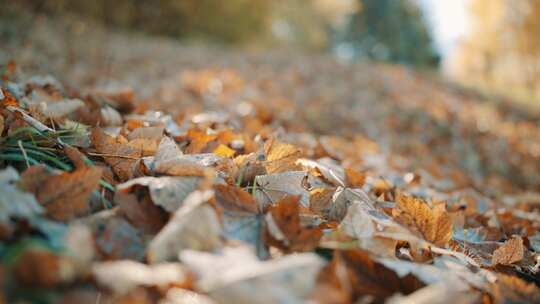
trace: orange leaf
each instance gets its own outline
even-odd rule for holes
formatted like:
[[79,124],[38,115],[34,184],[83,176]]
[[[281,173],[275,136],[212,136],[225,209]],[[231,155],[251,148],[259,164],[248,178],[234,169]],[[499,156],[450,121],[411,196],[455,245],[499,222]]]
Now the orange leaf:
[[54,219],[59,220],[67,220],[85,213],[88,209],[90,196],[92,192],[98,188],[102,172],[101,168],[97,167],[90,167],[86,166],[79,168],[72,172],[64,172],[58,175],[54,175],[48,172],[45,166],[39,165],[30,167],[21,174],[21,179],[19,183],[19,187],[24,190],[35,194],[37,201],[45,207],[49,216]]
[[392,210],[392,216],[399,222],[417,232],[426,240],[433,243],[438,246],[445,246],[452,239],[452,227],[453,225],[451,217],[447,212],[443,204],[440,204],[432,208],[423,200],[416,198],[402,195],[398,195],[396,203],[396,207]]
[[222,157],[232,157],[235,155],[236,151],[226,146],[226,145],[221,144],[212,152],[215,154]]
[[213,188],[214,188],[215,196],[218,206],[230,211],[244,212],[252,214],[255,214],[259,212],[257,203],[253,197],[247,192],[237,187],[219,184],[215,184]]
[[114,138],[105,133],[104,131],[98,128],[94,128],[91,133],[91,140],[97,150],[103,157],[106,163],[111,166],[114,172],[119,178],[121,181],[125,181],[132,177],[134,165],[139,157],[143,156],[140,150],[126,144],[120,143]]
[[523,244],[523,239],[517,236],[512,238],[507,241],[501,246],[493,252],[492,260],[492,264],[495,265],[500,264],[505,265],[509,265],[523,260],[524,256],[525,248]]

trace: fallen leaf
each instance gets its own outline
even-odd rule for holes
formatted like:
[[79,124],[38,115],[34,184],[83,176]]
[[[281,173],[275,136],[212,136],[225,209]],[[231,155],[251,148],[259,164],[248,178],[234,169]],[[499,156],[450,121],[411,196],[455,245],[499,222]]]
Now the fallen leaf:
[[497,304],[516,303],[540,303],[540,289],[535,284],[526,282],[516,277],[502,274],[497,274],[497,282],[492,285],[493,302]]
[[295,195],[300,196],[300,202],[303,207],[309,208],[309,201],[310,195],[309,191],[316,188],[325,188],[327,186],[313,176],[301,171],[289,171],[291,172],[275,173],[276,174],[260,175],[255,177],[255,193],[254,195],[259,204],[263,209],[268,206],[276,203],[285,197],[291,195]]
[[20,178],[16,170],[11,167],[9,167],[0,171],[0,224],[8,226],[10,218],[29,218],[44,212],[44,210],[38,203],[33,194],[24,191],[17,188],[17,183]]
[[162,209],[155,205],[147,193],[142,194],[139,200],[135,194],[130,194],[119,191],[115,192],[114,201],[119,207],[119,213],[128,219],[128,220],[133,226],[138,228],[148,234],[156,234],[165,224],[168,218],[168,214]]
[[189,145],[186,147],[185,151],[187,154],[191,154],[207,152],[207,146],[212,143],[217,139],[217,135],[213,134],[210,135],[205,132],[200,131],[193,129],[189,129],[187,135],[189,141]]
[[337,164],[332,160],[328,158],[322,158],[317,161],[301,158],[296,161],[296,163],[307,169],[312,170],[309,172],[317,171],[320,176],[326,181],[332,185],[337,187],[338,186],[345,187],[345,175],[343,169]]
[[130,192],[134,186],[141,186],[148,187],[150,195],[154,204],[161,207],[168,212],[173,212],[177,210],[190,193],[194,192],[199,186],[202,180],[202,177],[190,176],[175,176],[171,177],[167,176],[159,177],[147,177],[149,176],[132,179],[122,184],[117,185],[117,190],[124,192]]
[[210,297],[186,289],[178,288],[172,288],[167,291],[167,293],[164,298],[160,300],[159,304],[181,304],[185,303],[192,304],[216,304]]
[[222,157],[233,157],[236,153],[236,151],[226,146],[226,145],[221,144],[212,152],[215,154]]
[[185,250],[180,253],[180,260],[197,275],[196,287],[207,293],[218,303],[237,303],[241,304],[256,303],[268,304],[273,303],[303,303],[305,299],[314,288],[316,275],[325,263],[314,253],[300,253],[262,262],[258,260],[256,256],[249,248],[243,247],[232,248],[227,247],[219,254],[215,254],[190,250]]
[[519,262],[524,259],[525,251],[526,250],[523,244],[523,238],[516,236],[510,239],[493,252],[492,260],[492,264],[495,265],[500,264],[504,265],[508,265]]
[[79,271],[71,260],[63,256],[61,256],[43,248],[28,248],[16,261],[13,270],[16,278],[22,285],[45,288],[51,288],[60,284],[64,284],[72,282],[79,273]]
[[266,258],[268,254],[266,247],[262,239],[263,235],[263,216],[255,199],[247,192],[237,187],[218,184],[213,187],[215,194],[216,209],[220,211],[224,237],[230,240],[239,240],[251,245],[256,249],[257,257]]
[[83,153],[81,153],[78,149],[74,147],[69,145],[65,145],[64,148],[64,152],[66,155],[71,161],[77,169],[83,168],[87,165],[85,160],[86,158]]
[[352,188],[361,188],[365,183],[366,175],[358,172],[354,170],[351,168],[345,168],[344,173],[345,171],[345,183],[347,187]]
[[241,213],[254,214],[259,214],[259,207],[257,203],[253,197],[247,192],[237,187],[219,184],[213,186],[214,189],[216,202],[218,206],[225,210],[237,212]]
[[452,220],[450,216],[446,211],[443,205],[438,205],[432,208],[424,201],[418,198],[411,197],[402,195],[398,195],[396,202],[396,206],[392,211],[392,216],[400,223],[407,226],[420,234],[426,240],[433,243],[438,246],[446,246],[452,237]]
[[302,153],[298,148],[290,144],[278,142],[277,140],[271,139],[265,144],[264,149],[266,157],[266,162],[265,160],[264,165],[268,174],[299,170],[301,168],[296,163],[297,159],[301,157]]
[[387,304],[453,304],[457,303],[464,304],[470,304],[479,303],[481,296],[480,292],[473,290],[466,284],[458,280],[447,280],[445,281],[437,282],[419,289],[416,291],[406,296],[400,295],[396,295],[387,300]]
[[389,298],[395,293],[409,294],[425,285],[415,277],[411,275],[400,278],[394,271],[375,261],[370,257],[368,253],[360,250],[340,250],[335,252],[331,263],[324,268],[319,275],[319,282],[326,284],[344,292],[349,295],[349,301],[353,303],[365,297],[373,303],[383,303],[385,299]]
[[191,279],[186,269],[178,263],[165,263],[153,265],[148,265],[133,261],[127,260],[114,261],[95,263],[92,267],[92,274],[99,285],[111,290],[116,294],[124,294],[140,286],[149,287],[154,287],[160,289],[165,290],[171,287],[190,287],[191,283]]
[[130,259],[140,261],[144,258],[144,254],[145,242],[141,232],[124,219],[115,216],[103,218],[95,229],[94,234],[95,241],[99,252],[102,258],[115,260],[118,259]]
[[45,107],[41,109],[43,113],[46,117],[54,118],[53,119],[64,117],[74,112],[85,105],[84,102],[79,99],[66,99],[54,102],[44,103]]
[[322,230],[317,227],[302,227],[299,212],[300,211],[299,196],[288,196],[280,201],[275,205],[269,207],[268,211],[265,217],[266,225],[266,239],[268,244],[279,248],[286,252],[307,251],[314,249],[319,243],[319,241],[322,236]]
[[158,127],[142,127],[134,129],[134,130],[127,135],[127,139],[130,141],[137,139],[146,139],[158,141],[158,143],[161,141],[164,133],[164,127],[160,126]]
[[147,250],[147,258],[150,263],[157,263],[177,259],[179,252],[184,249],[209,250],[213,250],[220,247],[222,243],[220,237],[221,229],[217,215],[214,209],[206,203],[213,197],[213,191],[195,191],[188,196],[166,225],[155,237],[150,243]]
[[213,154],[184,155],[173,140],[167,137],[163,137],[159,145],[156,153],[150,167],[152,171],[158,174],[177,176],[204,176],[208,174],[208,170],[204,167],[209,167],[215,165],[221,158]]
[[107,134],[100,128],[93,128],[91,134],[91,140],[96,149],[104,159],[107,164],[111,166],[114,172],[119,178],[121,181],[125,181],[132,177],[133,168],[135,163],[142,155],[141,150],[137,149],[126,144],[120,143],[115,139]]
[[0,136],[2,135],[5,128],[4,126],[5,120],[2,114],[0,114]]
[[[41,183],[31,187],[35,194],[38,201],[46,210],[47,215],[56,220],[68,220],[84,214],[88,211],[90,197],[93,191],[98,189],[102,173],[101,169],[97,167],[87,167],[79,168],[72,172],[64,172],[56,175],[48,173],[40,177]],[[23,176],[32,176],[28,173]]]

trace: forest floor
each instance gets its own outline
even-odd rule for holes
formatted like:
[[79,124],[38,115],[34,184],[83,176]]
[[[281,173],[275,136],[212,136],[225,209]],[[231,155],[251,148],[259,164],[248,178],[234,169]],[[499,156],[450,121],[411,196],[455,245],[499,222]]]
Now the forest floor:
[[280,51],[247,51],[205,46],[187,46],[172,40],[102,30],[77,22],[58,24],[38,19],[33,26],[0,47],[0,61],[3,65],[0,100],[0,197],[1,281],[7,303],[23,300],[48,303],[299,303],[310,300],[316,303],[477,303],[540,302],[540,231],[540,113],[504,99],[489,98],[449,83],[434,75],[400,66],[377,64],[342,64],[328,56]]

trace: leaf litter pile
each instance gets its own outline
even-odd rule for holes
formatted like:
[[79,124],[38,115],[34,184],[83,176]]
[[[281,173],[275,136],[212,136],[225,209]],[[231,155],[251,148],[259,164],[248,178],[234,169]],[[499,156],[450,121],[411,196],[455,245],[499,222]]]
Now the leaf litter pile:
[[[449,96],[457,92],[439,92],[437,85],[424,86],[408,71],[382,66],[368,76],[386,85],[378,96],[357,85],[356,97],[367,101],[356,104],[340,94],[343,83],[326,74],[326,84],[318,83],[310,73],[332,70],[350,75],[353,85],[357,74],[338,65],[295,66],[291,72],[278,75],[261,69],[252,79],[241,76],[243,72],[228,68],[187,70],[163,86],[154,97],[138,98],[136,89],[76,90],[51,77],[23,76],[12,62],[4,72],[0,94],[0,238],[2,302],[26,301],[44,303],[418,303],[540,303],[540,193],[540,133],[535,118],[504,105],[483,104],[464,94],[459,104]],[[327,95],[310,96],[321,90],[315,86],[323,86]],[[302,91],[294,92],[294,86],[303,86]],[[176,98],[190,102],[171,103]],[[295,102],[285,98],[287,90]]]

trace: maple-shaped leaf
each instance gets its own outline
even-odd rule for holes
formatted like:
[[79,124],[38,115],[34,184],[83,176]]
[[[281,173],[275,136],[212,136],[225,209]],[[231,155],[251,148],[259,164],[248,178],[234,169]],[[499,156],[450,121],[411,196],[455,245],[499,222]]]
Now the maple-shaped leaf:
[[317,246],[322,235],[322,230],[317,227],[306,227],[302,226],[299,212],[300,210],[299,196],[287,196],[275,205],[270,207],[265,217],[267,228],[265,236],[268,244],[279,248],[286,252],[303,251],[308,251],[313,249]]
[[279,142],[274,139],[270,139],[265,145],[264,149],[266,157],[266,162],[265,160],[264,165],[268,174],[276,173],[299,170],[300,166],[296,162],[302,155],[301,151],[296,147],[290,144]]
[[396,206],[392,211],[392,216],[400,223],[407,226],[412,230],[418,233],[426,240],[438,246],[445,246],[452,239],[452,221],[451,217],[446,210],[443,204],[439,204],[432,208],[423,200],[418,198],[402,195],[398,195],[396,202]]
[[383,301],[396,293],[409,294],[425,285],[414,276],[410,274],[402,278],[397,273],[371,258],[367,252],[360,250],[341,250],[334,252],[333,260],[319,274],[318,280],[320,284],[331,286],[335,289],[347,294],[349,302],[354,303],[367,295],[373,299],[370,303],[383,303]]
[[101,128],[94,128],[91,133],[91,140],[95,148],[104,159],[106,163],[110,166],[121,181],[125,181],[131,178],[133,174],[134,165],[138,159],[142,156],[142,151],[125,143],[121,143],[111,136],[107,135]]
[[519,262],[524,259],[525,253],[525,249],[522,238],[517,236],[510,239],[493,252],[492,260],[492,264],[495,265],[500,264],[504,265],[508,265]]
[[83,214],[88,211],[90,197],[93,191],[98,189],[100,180],[102,175],[102,170],[97,167],[92,167],[88,166],[79,168],[72,172],[65,172],[56,175],[46,172],[42,166],[33,166],[23,173],[22,187],[35,194],[37,200],[46,210],[47,215],[56,220],[68,220]]

